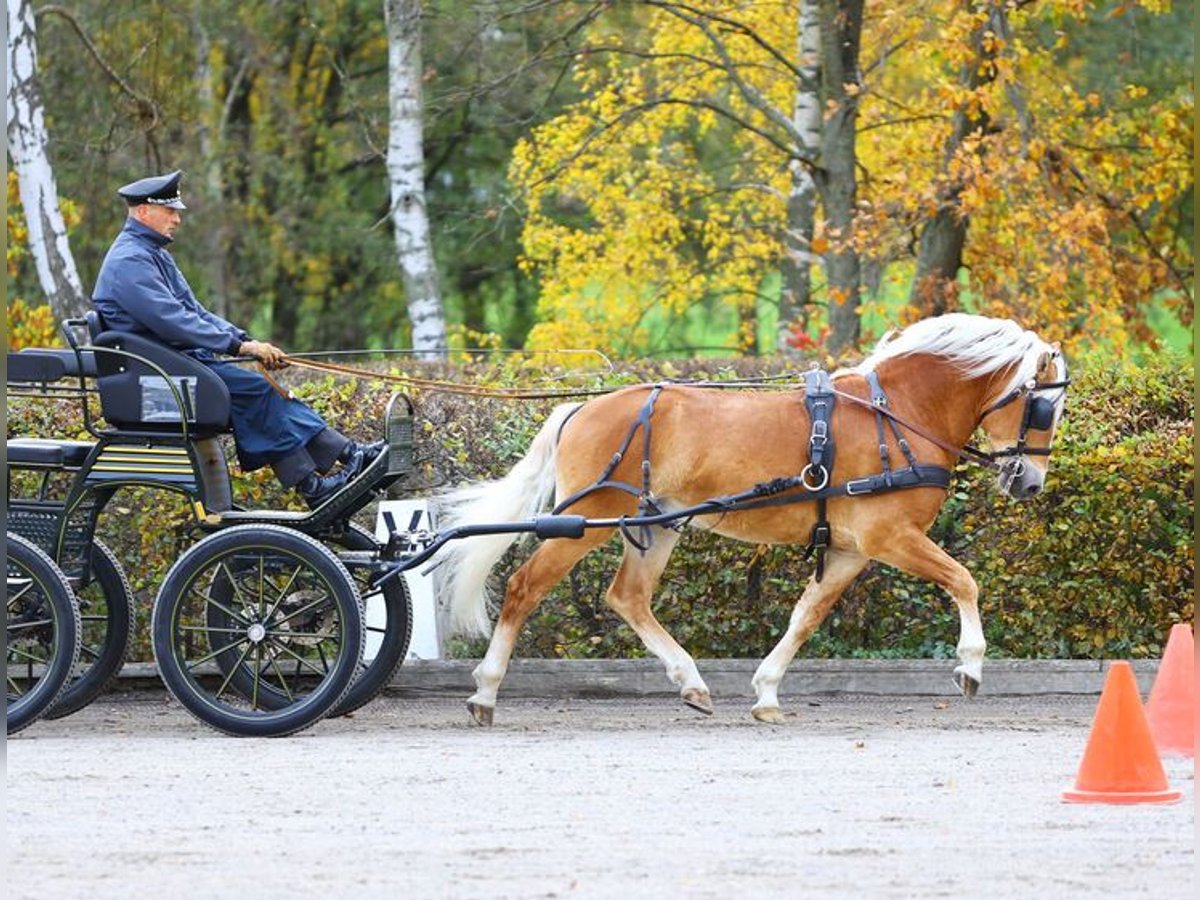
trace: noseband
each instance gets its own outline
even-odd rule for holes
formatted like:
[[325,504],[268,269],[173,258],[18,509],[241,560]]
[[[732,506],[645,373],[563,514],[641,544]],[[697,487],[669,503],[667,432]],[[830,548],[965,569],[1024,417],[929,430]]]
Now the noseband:
[[[1019,464],[1021,457],[1033,455],[1040,456],[1049,456],[1052,450],[1049,446],[1042,448],[1031,448],[1026,445],[1029,431],[1049,431],[1054,425],[1056,406],[1060,396],[1064,395],[1071,381],[1064,373],[1064,379],[1052,381],[1031,380],[1012,390],[999,400],[988,407],[980,414],[978,426],[990,415],[1023,397],[1024,407],[1017,442],[1011,447],[993,451],[976,451],[995,462],[1007,458],[1016,458]],[[1060,390],[1060,395],[1052,399],[1038,395],[1041,391]]]

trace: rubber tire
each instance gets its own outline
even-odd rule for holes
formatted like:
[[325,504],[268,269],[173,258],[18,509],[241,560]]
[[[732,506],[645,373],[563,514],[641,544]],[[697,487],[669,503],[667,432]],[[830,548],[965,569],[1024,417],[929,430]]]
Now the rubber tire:
[[[293,529],[270,525],[248,525],[231,527],[204,538],[184,554],[168,572],[154,605],[151,625],[154,653],[161,677],[170,692],[194,717],[229,735],[253,737],[276,737],[296,733],[321,719],[344,697],[360,664],[365,634],[361,601],[351,576],[333,553],[317,541]],[[341,624],[342,651],[314,690],[300,699],[275,710],[247,710],[229,706],[207,692],[203,685],[188,673],[173,650],[173,632],[181,600],[185,599],[193,579],[219,558],[256,548],[275,550],[300,559],[326,582]]]
[[[412,605],[407,585],[402,578],[387,582],[383,591],[386,616],[386,622],[379,653],[368,663],[360,665],[350,689],[328,715],[332,717],[346,715],[359,709],[376,697],[384,689],[407,654],[412,634]],[[351,523],[347,532],[336,544],[346,550],[370,550],[377,546],[373,536],[363,528]],[[285,694],[268,684],[260,684],[259,700],[266,708],[281,708],[288,702]],[[244,696],[248,694],[253,677],[249,668],[243,664],[230,680],[230,685]],[[228,627],[228,619],[215,607],[209,607],[208,625],[215,628]],[[237,661],[236,655],[231,652],[215,658],[218,665],[226,675]]]
[[[411,641],[413,624],[411,595],[404,577],[391,579],[384,587],[383,594],[387,619],[379,651],[369,664],[364,664],[348,692],[330,713],[330,717],[344,716],[354,712],[373,700],[390,683],[395,672],[406,658]],[[347,550],[367,550],[378,545],[372,534],[352,522],[341,545]]]
[[[31,578],[48,602],[53,621],[54,652],[43,675],[31,690],[17,698],[7,697],[6,710],[7,735],[12,735],[33,723],[49,709],[65,688],[78,658],[80,627],[79,610],[68,581],[60,569],[46,553],[26,539],[9,532],[6,536],[6,570],[15,569]],[[13,646],[6,623],[6,663]]]
[[[124,572],[112,551],[98,539],[92,543],[91,578],[89,584],[76,592],[82,621],[80,659],[63,693],[44,716],[48,719],[57,719],[76,712],[91,703],[115,681],[127,658],[135,620],[131,588]],[[101,601],[104,605],[103,619],[90,616],[89,604]],[[94,657],[88,654],[89,647],[95,653]]]

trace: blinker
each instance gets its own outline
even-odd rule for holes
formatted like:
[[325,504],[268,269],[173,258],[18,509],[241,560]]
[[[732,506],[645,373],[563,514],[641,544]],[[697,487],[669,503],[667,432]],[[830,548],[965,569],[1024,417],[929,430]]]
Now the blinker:
[[1035,396],[1029,399],[1027,413],[1026,412],[1028,428],[1032,430],[1048,431],[1053,427],[1055,415],[1055,403],[1048,398]]

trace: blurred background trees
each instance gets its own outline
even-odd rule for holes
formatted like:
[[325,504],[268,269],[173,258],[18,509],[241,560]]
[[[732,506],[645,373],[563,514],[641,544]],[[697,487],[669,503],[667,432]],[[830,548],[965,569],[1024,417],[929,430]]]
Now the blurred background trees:
[[[1190,6],[1116,0],[922,0],[918,3],[517,0],[430,0],[421,18],[424,189],[440,299],[453,344],[599,348],[618,355],[771,352],[783,346],[839,352],[911,317],[954,308],[1012,316],[1071,345],[1100,344],[1116,352],[1168,342],[1190,349],[1193,285],[1193,44]],[[114,188],[146,173],[183,168],[189,213],[173,250],[199,295],[215,309],[292,349],[412,346],[411,287],[401,275],[389,187],[388,34],[383,1],[81,0],[58,5],[36,3],[39,84],[53,165],[73,256],[86,292],[125,214]],[[27,233],[23,207],[10,206],[8,296],[36,308],[45,298],[31,255],[11,252]]]

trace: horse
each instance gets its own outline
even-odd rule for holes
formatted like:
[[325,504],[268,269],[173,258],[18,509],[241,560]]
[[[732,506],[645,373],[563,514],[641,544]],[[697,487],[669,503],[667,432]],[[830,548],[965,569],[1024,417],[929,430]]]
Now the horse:
[[[1053,435],[1063,413],[1068,375],[1061,349],[1009,320],[956,313],[925,319],[883,337],[861,364],[832,373],[833,410],[822,410],[822,429],[804,391],[727,390],[671,384],[633,386],[553,409],[522,459],[502,478],[447,491],[433,502],[439,528],[529,520],[559,497],[555,510],[608,523],[581,531],[582,537],[545,539],[510,578],[492,631],[486,580],[517,535],[487,535],[451,542],[439,567],[439,600],[451,634],[492,636],[485,655],[472,674],[477,688],[467,704],[474,723],[492,725],[497,695],[520,628],[542,599],[583,557],[619,532],[625,545],[622,559],[605,600],[662,663],[685,704],[712,715],[712,697],[693,660],[652,615],[651,597],[684,525],[754,544],[817,544],[824,558],[792,610],[785,634],[755,670],[753,717],[763,723],[783,722],[777,691],[790,661],[871,559],[940,585],[957,606],[961,622],[954,679],[961,693],[971,698],[981,683],[986,644],[978,607],[979,589],[970,572],[926,535],[946,497],[951,468],[968,455],[998,470],[998,487],[1015,500],[1035,497],[1044,487]],[[855,485],[880,487],[902,471],[888,466],[903,455],[917,473],[942,472],[945,477],[911,477],[903,489],[855,490]],[[811,470],[819,434],[837,448],[815,475]],[[967,443],[980,428],[989,451]]]

